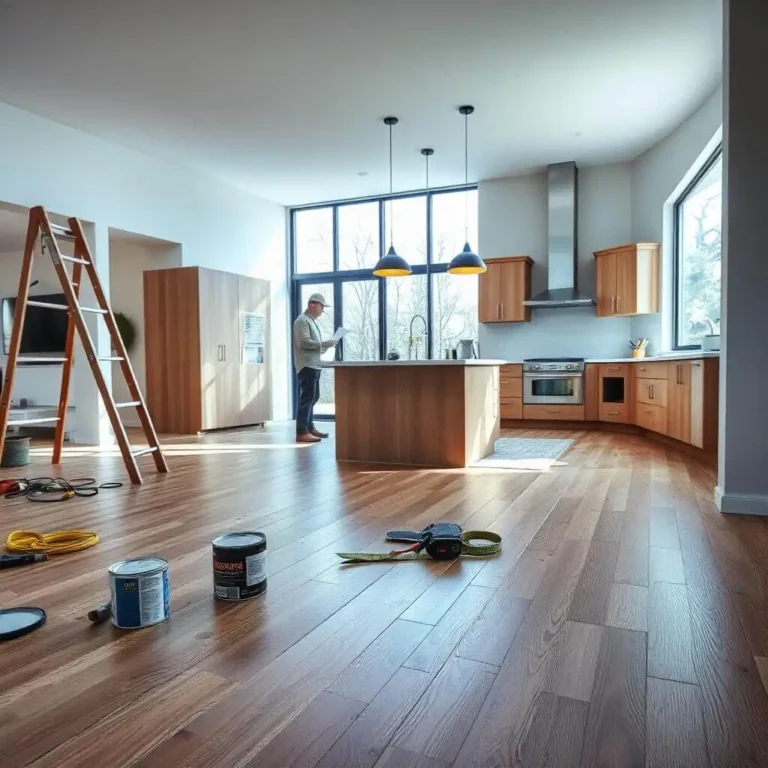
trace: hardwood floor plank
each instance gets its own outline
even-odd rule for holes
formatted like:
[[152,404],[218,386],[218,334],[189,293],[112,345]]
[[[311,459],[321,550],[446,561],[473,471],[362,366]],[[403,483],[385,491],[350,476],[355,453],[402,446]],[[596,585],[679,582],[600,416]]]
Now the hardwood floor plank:
[[598,662],[585,738],[581,764],[582,768],[622,766],[626,768],[644,768],[645,763],[646,655],[646,637],[644,633],[609,627],[605,631]]
[[613,581],[633,584],[644,587],[648,587],[649,539],[649,509],[642,507],[627,511],[620,542]]
[[621,512],[615,512],[609,508],[607,502],[605,503],[593,535],[594,540],[609,542],[618,544],[620,540],[625,518],[625,513]]
[[648,588],[637,586],[632,584],[614,583],[611,588],[606,613],[605,625],[644,632],[648,631]]
[[534,598],[551,559],[550,553],[530,549],[530,547],[523,552],[512,570],[499,586],[507,597],[515,597],[530,600]]
[[697,686],[649,677],[647,686],[647,757],[646,768],[706,768],[710,765],[707,753],[699,690]]
[[450,763],[454,760],[496,676],[484,664],[453,656],[444,666],[403,722],[391,742],[393,746]]
[[524,619],[531,601],[508,596],[500,589],[491,597],[480,615],[470,626],[458,646],[457,655],[475,661],[500,666],[513,642],[518,630]]
[[609,542],[597,541],[592,541],[589,547],[586,563],[580,577],[568,615],[570,620],[588,624],[604,624],[605,616],[618,554],[618,546]]
[[590,702],[594,680],[603,634],[604,627],[570,621],[566,621],[555,650],[553,661],[549,667],[545,689],[550,693],[571,699]]
[[755,660],[761,680],[762,680],[763,686],[768,694],[768,657],[755,657]]
[[768,656],[768,601],[756,599],[743,594],[733,594],[732,598],[740,618],[742,627],[753,654],[757,656]]
[[525,619],[486,699],[481,710],[454,763],[462,768],[514,765],[520,748],[526,734],[538,700],[545,691],[549,666],[553,663],[555,646],[559,638],[587,552],[587,542],[565,540],[556,554],[528,611]]
[[676,549],[680,548],[676,514],[673,507],[666,507],[652,506],[650,516],[650,535],[649,540],[650,546]]
[[530,727],[523,740],[520,749],[519,765],[528,768],[579,768],[589,709],[588,703],[558,696],[551,693],[544,693],[537,699]]
[[653,584],[650,594],[649,629],[648,640],[648,675],[659,678],[694,684],[698,682],[694,664],[692,647],[691,620],[686,587],[683,585],[658,582]]
[[671,549],[655,547],[650,547],[649,552],[649,583],[652,587],[654,582],[663,582],[670,583],[685,584],[685,576],[683,564],[682,554],[679,549]]
[[430,625],[398,619],[386,630],[356,659],[341,673],[327,689],[333,693],[367,703],[371,702],[430,631]]
[[407,659],[403,666],[431,673],[437,672],[452,654],[454,650],[468,628],[473,623],[493,594],[493,591],[482,587],[468,586],[448,611]]
[[366,705],[362,702],[349,699],[324,691],[319,694],[306,708],[245,764],[242,768],[313,768],[354,721]]
[[182,729],[147,753],[144,757],[134,764],[135,768],[171,768],[171,766],[178,766],[187,765],[189,756],[204,746],[205,740],[189,731]]
[[372,768],[388,746],[401,723],[429,686],[432,676],[427,673],[407,668],[401,668],[366,708],[363,712],[326,754],[318,764],[318,768]]
[[[46,754],[34,763],[39,767],[74,768],[88,764],[117,768],[131,763],[151,751],[153,747],[179,730],[198,712],[225,696],[234,686],[231,682],[206,672],[188,672],[180,675],[167,684],[154,689],[134,702]],[[104,744],[110,745],[105,751]]]
[[376,764],[375,768],[448,768],[448,764],[437,760],[396,748],[388,748]]

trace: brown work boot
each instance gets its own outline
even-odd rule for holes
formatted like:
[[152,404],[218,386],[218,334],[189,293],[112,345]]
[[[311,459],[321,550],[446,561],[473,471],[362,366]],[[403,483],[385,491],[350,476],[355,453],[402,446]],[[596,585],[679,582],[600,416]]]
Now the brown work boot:
[[314,427],[309,430],[310,434],[318,438],[326,438],[329,436],[328,433],[321,432],[315,428]]
[[297,443],[316,443],[320,442],[320,438],[315,436],[309,432],[306,432],[301,434],[297,435],[296,440]]

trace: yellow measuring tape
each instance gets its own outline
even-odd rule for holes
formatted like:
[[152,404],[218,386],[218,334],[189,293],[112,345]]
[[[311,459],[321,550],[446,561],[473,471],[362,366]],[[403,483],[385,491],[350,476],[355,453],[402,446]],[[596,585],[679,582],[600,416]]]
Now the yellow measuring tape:
[[99,537],[96,531],[74,530],[67,531],[57,531],[46,533],[40,533],[28,531],[14,531],[9,534],[6,543],[6,548],[9,552],[30,553],[43,552],[49,554],[60,554],[71,553],[89,548],[99,543]]

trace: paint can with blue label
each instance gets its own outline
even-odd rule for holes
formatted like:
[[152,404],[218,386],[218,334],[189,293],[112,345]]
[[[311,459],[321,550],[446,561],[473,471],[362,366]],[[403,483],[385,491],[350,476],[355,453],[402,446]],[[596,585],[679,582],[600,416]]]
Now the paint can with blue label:
[[162,558],[153,556],[126,560],[113,564],[109,569],[112,623],[117,627],[130,629],[147,627],[162,622],[170,616],[170,594],[168,570],[168,562]]

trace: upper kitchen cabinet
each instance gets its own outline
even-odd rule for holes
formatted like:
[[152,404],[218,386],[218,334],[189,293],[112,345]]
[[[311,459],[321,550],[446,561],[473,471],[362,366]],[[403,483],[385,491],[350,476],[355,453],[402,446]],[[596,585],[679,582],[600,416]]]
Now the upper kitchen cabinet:
[[486,260],[487,271],[479,276],[479,322],[484,323],[517,322],[529,322],[531,318],[530,309],[522,303],[530,297],[531,289],[531,268],[534,261],[528,256],[517,256]]
[[620,246],[595,252],[597,279],[597,316],[626,316],[655,313],[659,311],[659,270],[660,248],[657,243],[639,243]]

